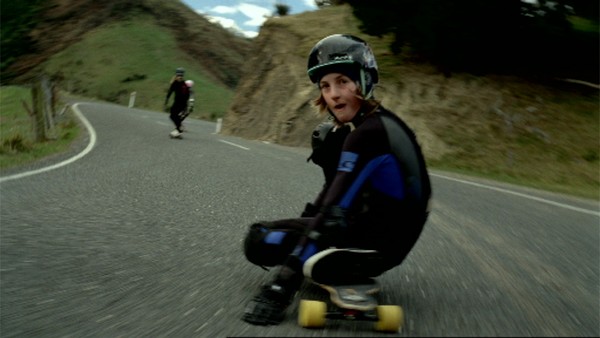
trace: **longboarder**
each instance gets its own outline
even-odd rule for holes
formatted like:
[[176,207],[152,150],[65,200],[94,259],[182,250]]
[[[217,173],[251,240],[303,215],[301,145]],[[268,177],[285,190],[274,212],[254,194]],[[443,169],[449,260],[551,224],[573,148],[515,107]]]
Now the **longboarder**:
[[[169,134],[173,138],[180,138],[182,133],[181,124],[182,121],[181,114],[186,111],[190,93],[189,88],[184,81],[184,76],[185,70],[179,66],[176,70],[165,99],[165,110],[170,113],[170,117],[176,128]],[[168,106],[169,98],[174,92],[174,101],[170,108]]]
[[379,79],[378,67],[371,49],[366,42],[355,36],[336,34],[322,39],[311,50],[308,60],[308,77],[318,87],[320,95],[313,103],[323,115],[329,115],[332,122],[318,126],[312,134],[313,153],[309,159],[322,168],[325,176],[325,184],[313,203],[307,204],[301,218],[259,222],[251,224],[244,243],[244,253],[249,261],[263,267],[278,266],[271,282],[263,286],[257,295],[247,304],[242,319],[257,326],[279,324],[283,319],[286,308],[291,303],[305,276],[326,285],[354,284],[356,280],[378,276],[401,263],[417,241],[428,215],[431,190],[429,178],[424,159],[414,133],[397,115],[384,108],[373,96],[373,90]]

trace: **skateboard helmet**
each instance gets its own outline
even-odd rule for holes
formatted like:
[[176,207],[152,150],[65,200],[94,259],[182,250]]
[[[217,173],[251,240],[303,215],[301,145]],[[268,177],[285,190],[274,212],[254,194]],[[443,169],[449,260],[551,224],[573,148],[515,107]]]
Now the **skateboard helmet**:
[[176,75],[180,75],[183,76],[185,72],[184,68],[180,67],[176,69],[175,73]]
[[189,88],[193,87],[194,83],[192,80],[186,80],[185,83]]
[[307,72],[310,79],[313,83],[318,83],[321,78],[328,73],[335,72],[340,72],[344,74],[358,74],[357,76],[362,93],[365,99],[371,98],[374,86],[379,81],[378,70],[374,55],[369,45],[363,40],[355,36],[343,34],[335,34],[326,37],[319,41],[312,49],[309,55],[308,61]]

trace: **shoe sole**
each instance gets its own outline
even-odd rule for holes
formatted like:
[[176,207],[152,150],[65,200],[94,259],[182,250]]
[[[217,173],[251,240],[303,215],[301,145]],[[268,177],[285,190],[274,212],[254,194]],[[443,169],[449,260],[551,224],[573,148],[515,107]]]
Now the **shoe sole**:
[[312,256],[304,263],[303,270],[304,275],[316,282],[325,284],[356,283],[366,279],[377,276],[384,272],[382,260],[377,251],[373,250],[355,249],[345,249],[334,248],[321,251]]

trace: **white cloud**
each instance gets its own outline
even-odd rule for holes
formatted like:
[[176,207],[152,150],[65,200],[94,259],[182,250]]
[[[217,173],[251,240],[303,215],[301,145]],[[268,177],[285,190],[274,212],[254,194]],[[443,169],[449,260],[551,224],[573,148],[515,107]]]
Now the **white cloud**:
[[262,7],[250,4],[242,3],[237,7],[241,13],[251,19],[244,22],[244,25],[251,26],[261,26],[264,22],[266,20],[266,16],[272,15],[272,10]]
[[239,25],[238,27],[235,21],[235,20],[228,18],[216,16],[212,16],[206,15],[208,16],[204,16],[212,23],[217,23],[224,27],[225,28],[233,28],[237,30],[240,30]]
[[[268,8],[248,3],[241,2],[236,5],[228,6],[219,5],[212,7],[205,7],[201,10],[197,10],[198,13],[206,17],[209,21],[219,24],[225,28],[239,33],[252,39],[258,35],[258,30],[255,28],[262,26],[266,19],[273,14],[275,8]],[[313,0],[301,0],[308,6],[316,8]],[[239,25],[248,28],[243,30]]]
[[313,9],[317,9],[318,8],[314,0],[303,0],[303,2],[305,6]]
[[219,15],[231,15],[235,14],[240,13],[249,18],[249,19],[242,24],[252,26],[261,26],[266,19],[266,16],[272,15],[273,10],[263,7],[247,3],[241,3],[234,6],[225,6],[219,5],[203,11],[197,11],[200,13],[215,13]]
[[240,32],[246,37],[249,38],[256,38],[254,37],[258,36],[258,32],[256,31],[244,31]]
[[237,12],[238,10],[236,7],[224,6],[219,5],[210,9],[209,11],[212,12],[219,14],[233,14]]
[[253,38],[257,36],[258,32],[254,31],[242,30],[237,24],[235,20],[228,18],[216,16],[212,16],[203,14],[209,22],[221,25],[224,28],[234,33],[244,36],[248,38]]

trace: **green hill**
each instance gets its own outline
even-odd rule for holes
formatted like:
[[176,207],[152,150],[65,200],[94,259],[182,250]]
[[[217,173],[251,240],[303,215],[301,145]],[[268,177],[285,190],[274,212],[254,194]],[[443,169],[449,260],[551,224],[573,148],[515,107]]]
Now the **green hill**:
[[155,23],[148,17],[141,16],[124,22],[115,22],[90,31],[84,40],[76,43],[56,54],[42,65],[43,71],[59,79],[69,92],[83,96],[126,105],[132,92],[136,92],[135,106],[156,110],[162,109],[169,83],[176,67],[180,66],[186,68],[186,79],[194,79],[196,95],[200,100],[196,114],[208,119],[223,115],[227,109],[233,95],[233,90],[213,79],[194,58],[178,48],[175,36]]
[[27,84],[39,74],[47,74],[63,89],[73,94],[126,105],[132,92],[136,92],[136,107],[162,111],[166,90],[176,67],[186,68],[186,78],[194,80],[196,97],[201,98],[194,114],[197,118],[214,119],[223,115],[227,109],[241,74],[242,64],[250,46],[249,40],[232,34],[219,26],[212,24],[180,2],[150,0],[136,1],[108,0],[100,5],[91,0],[71,1],[52,1],[36,5],[33,29],[27,35],[32,45],[32,52],[19,55],[5,71],[11,83]]

